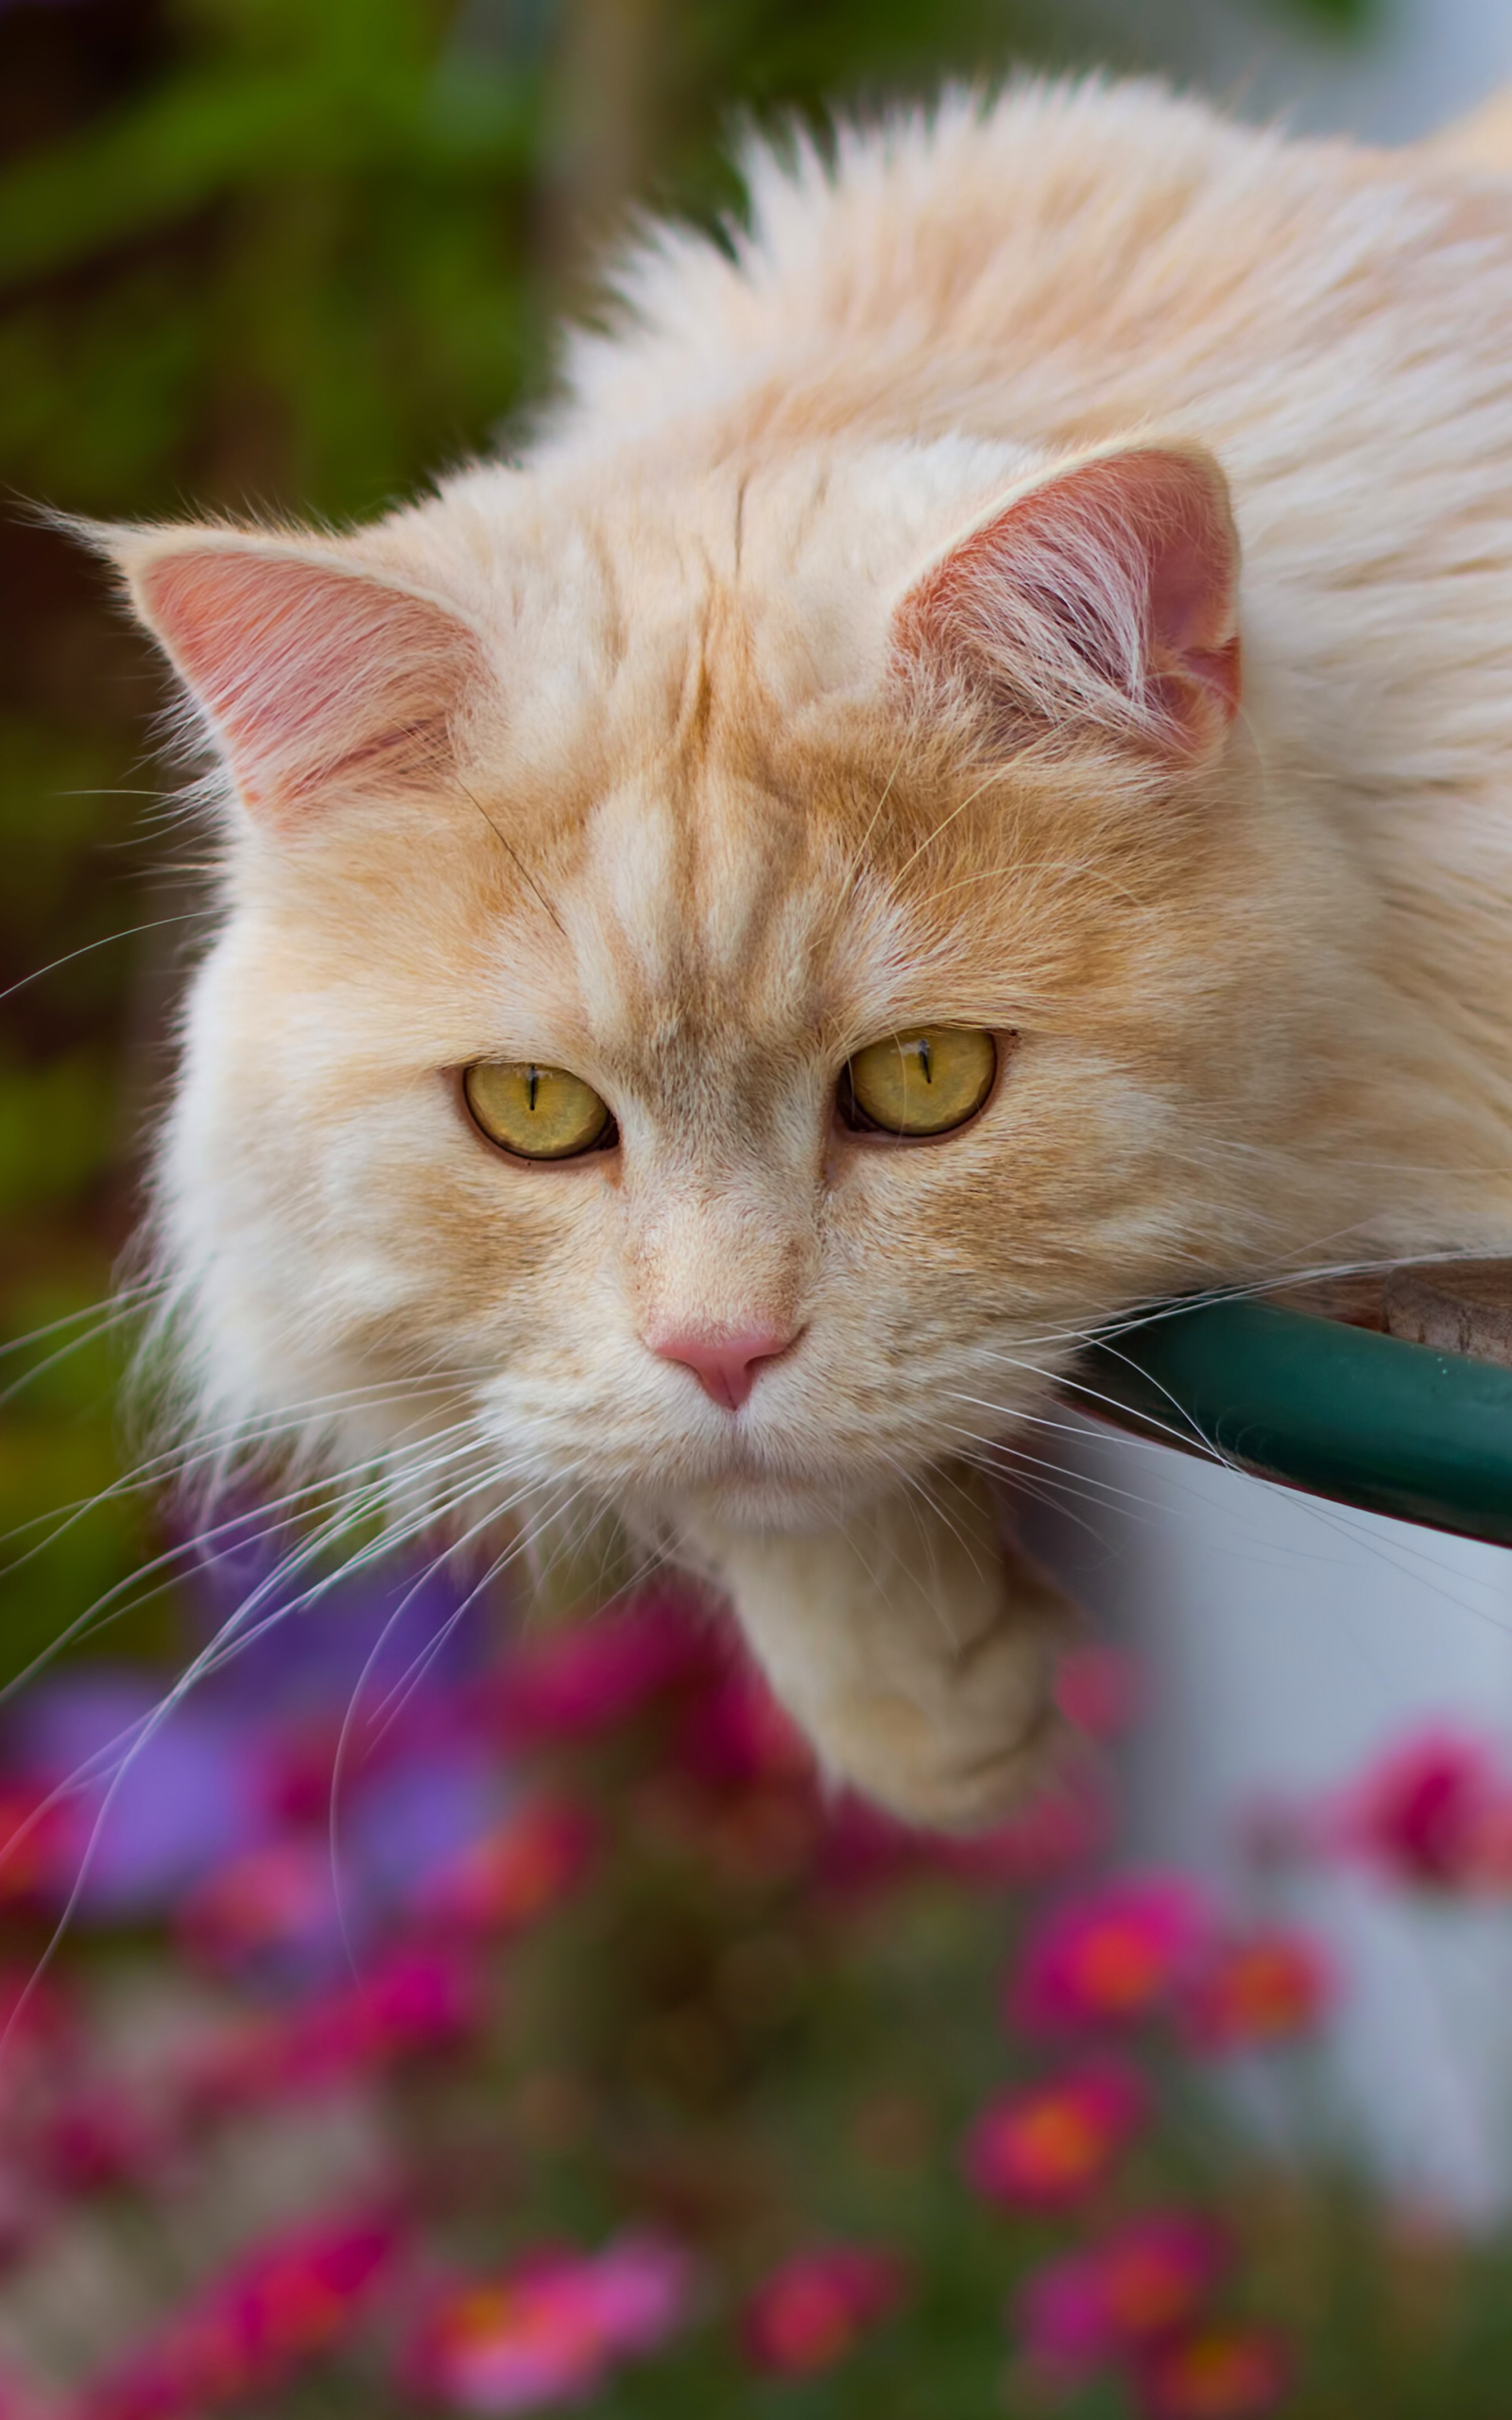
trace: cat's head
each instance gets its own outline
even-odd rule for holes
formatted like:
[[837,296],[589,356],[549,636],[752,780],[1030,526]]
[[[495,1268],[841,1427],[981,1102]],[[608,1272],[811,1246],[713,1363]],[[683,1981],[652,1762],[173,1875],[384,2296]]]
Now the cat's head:
[[1246,1153],[1281,1132],[1303,1019],[1283,911],[1298,883],[1284,831],[1258,806],[1237,706],[1236,544],[1222,474],[1200,451],[1140,441],[1057,465],[962,441],[693,469],[651,458],[466,475],[431,502],[350,538],[193,527],[114,533],[108,542],[215,756],[226,913],[188,998],[182,1079],[163,1148],[161,1232],[208,1422],[327,1421],[352,1456],[455,1419],[485,1439],[502,1485],[546,1483],[653,1506],[694,1494],[752,1519],[801,1522],[1000,1430],[1078,1327],[1121,1302],[1195,1279],[1270,1236]]

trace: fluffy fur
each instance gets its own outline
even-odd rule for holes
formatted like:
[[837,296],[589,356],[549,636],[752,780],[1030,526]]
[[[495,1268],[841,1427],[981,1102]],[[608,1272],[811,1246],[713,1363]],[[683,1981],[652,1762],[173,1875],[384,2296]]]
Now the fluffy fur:
[[[1406,1252],[1512,1245],[1512,199],[1494,180],[1496,129],[1410,156],[1284,142],[1142,85],[1020,88],[839,139],[837,158],[753,156],[751,225],[733,251],[662,229],[620,266],[621,322],[569,345],[564,400],[523,465],[484,464],[354,536],[184,527],[112,533],[109,543],[215,751],[225,852],[221,919],[185,1008],[182,1081],[163,1141],[159,1233],[189,1393],[206,1437],[292,1430],[343,1470],[377,1462],[477,1522],[506,1508],[605,1509],[716,1579],[832,1767],[914,1816],[969,1823],[1003,1804],[1044,1737],[1048,1662],[1066,1609],[1002,1536],[984,1477],[1089,1326],[1167,1292]],[[861,1046],[913,1024],[990,1027],[1002,1039],[1002,1080],[972,1125],[930,1145],[891,1144],[835,1124],[836,1076]],[[557,1167],[511,1162],[469,1126],[456,1072],[478,1058],[533,1059],[576,1070],[612,1104],[621,1148]],[[733,1413],[645,1342],[669,1323],[716,1338],[753,1327],[793,1340]]]

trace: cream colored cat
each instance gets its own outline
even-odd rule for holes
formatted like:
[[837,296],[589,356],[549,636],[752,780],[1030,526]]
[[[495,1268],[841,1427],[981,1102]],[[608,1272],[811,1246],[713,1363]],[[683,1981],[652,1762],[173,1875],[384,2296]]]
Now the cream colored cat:
[[563,404],[523,465],[484,464],[355,535],[208,527],[109,533],[138,612],[167,651],[218,766],[225,910],[186,1007],[183,1078],[163,1146],[159,1236],[194,1413],[208,1442],[279,1431],[342,1470],[370,1463],[462,1525],[606,1508],[723,1583],[757,1652],[834,1772],[923,1820],[979,1821],[1010,1796],[1041,1743],[1062,1600],[1002,1537],[985,1474],[1087,1328],[1123,1306],[1191,1288],[1405,1251],[1512,1245],[1512,201],[1480,167],[1500,138],[1397,157],[1246,131],[1153,87],[1026,86],[841,139],[837,165],[752,161],[753,221],[733,260],[695,234],[663,229],[623,266],[624,325],[571,342]]

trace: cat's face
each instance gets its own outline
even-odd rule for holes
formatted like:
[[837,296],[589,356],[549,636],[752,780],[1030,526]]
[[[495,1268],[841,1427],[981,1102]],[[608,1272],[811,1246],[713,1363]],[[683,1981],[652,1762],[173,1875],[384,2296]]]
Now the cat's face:
[[[229,916],[190,999],[186,1069],[165,1155],[166,1247],[184,1273],[205,1396],[219,1414],[282,1415],[355,1390],[337,1425],[350,1452],[455,1417],[480,1420],[503,1478],[657,1508],[696,1496],[741,1518],[803,1524],[1001,1430],[1077,1327],[1121,1302],[1204,1276],[1272,1219],[1233,1155],[1283,1128],[1301,1024],[1286,905],[1299,882],[1233,762],[1232,556],[1220,488],[1202,461],[1146,452],[1090,466],[993,516],[941,507],[936,463],[868,515],[867,468],[752,487],[740,516],[733,477],[704,481],[669,515],[664,492],[476,475],[436,505],[341,548],[158,533],[125,547],[138,597],[210,718],[244,804],[231,811]],[[960,1124],[925,1139],[857,1128],[843,1072],[867,1046],[916,1028],[969,1037],[991,1081]],[[491,1141],[470,1108],[467,1071],[482,1063],[564,1070],[608,1107],[612,1122],[575,1157],[530,1159]],[[1144,582],[1094,629],[1022,573],[1050,512],[1060,581]],[[1091,569],[1060,542],[1112,508],[1117,527]],[[387,1390],[431,1375],[448,1381],[444,1413]],[[744,1400],[705,1377],[750,1344]],[[988,660],[1000,625],[1019,652]]]

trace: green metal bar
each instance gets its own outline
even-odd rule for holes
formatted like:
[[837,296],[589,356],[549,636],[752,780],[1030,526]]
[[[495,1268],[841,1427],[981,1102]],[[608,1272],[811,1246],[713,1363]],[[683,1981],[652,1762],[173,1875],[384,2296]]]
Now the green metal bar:
[[1440,1353],[1379,1333],[1246,1299],[1166,1310],[1101,1340],[1083,1357],[1066,1391],[1083,1408],[1166,1440],[1210,1449],[1252,1473],[1377,1512],[1512,1545],[1512,1369]]

